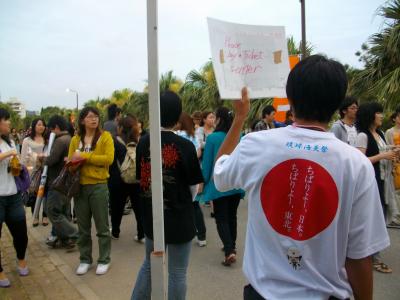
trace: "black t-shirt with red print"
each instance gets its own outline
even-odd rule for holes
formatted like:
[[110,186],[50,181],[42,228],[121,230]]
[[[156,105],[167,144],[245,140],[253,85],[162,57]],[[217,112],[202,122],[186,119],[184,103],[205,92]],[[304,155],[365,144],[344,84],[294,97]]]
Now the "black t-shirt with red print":
[[[181,137],[170,131],[161,131],[162,155],[163,190],[164,206],[164,220],[165,242],[173,244],[183,243],[192,240],[195,235],[194,215],[191,191],[190,186],[202,183],[203,179],[195,148],[192,142]],[[146,236],[153,239],[152,201],[151,188],[150,147],[150,135],[145,135],[140,140],[138,144],[136,153],[137,179],[140,180],[140,200],[142,201],[144,209],[144,228]]]

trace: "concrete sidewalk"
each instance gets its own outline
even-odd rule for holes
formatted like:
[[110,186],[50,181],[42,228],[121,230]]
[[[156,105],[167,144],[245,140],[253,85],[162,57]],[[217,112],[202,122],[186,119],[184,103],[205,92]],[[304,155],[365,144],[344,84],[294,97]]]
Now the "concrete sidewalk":
[[[134,241],[133,237],[136,233],[136,226],[133,214],[123,217],[120,240],[112,240],[112,256],[111,267],[108,273],[102,276],[95,276],[95,264],[85,276],[75,276],[75,269],[79,262],[79,251],[69,252],[63,249],[49,249],[44,242],[50,231],[50,226],[31,228],[30,212],[27,212],[28,219],[29,241],[27,258],[31,273],[28,277],[20,278],[17,274],[15,268],[15,252],[13,248],[11,238],[5,225],[3,226],[2,243],[2,259],[6,273],[13,285],[7,289],[0,289],[0,300],[7,299],[19,300],[30,299],[89,299],[120,300],[129,299],[134,285],[137,273],[143,261],[144,253],[144,245]],[[188,284],[187,299],[192,300],[213,299],[211,300],[242,299],[242,290],[246,282],[241,269],[247,217],[247,202],[243,200],[238,209],[238,262],[230,267],[225,267],[221,265],[223,254],[214,219],[210,218],[210,208],[203,207],[207,230],[207,246],[203,248],[198,247],[194,240],[191,254],[187,280]],[[382,253],[383,260],[393,269],[393,274],[381,274],[374,271],[374,299],[399,300],[400,264],[400,229],[390,229],[391,247]],[[98,247],[93,225],[93,257],[96,262]]]

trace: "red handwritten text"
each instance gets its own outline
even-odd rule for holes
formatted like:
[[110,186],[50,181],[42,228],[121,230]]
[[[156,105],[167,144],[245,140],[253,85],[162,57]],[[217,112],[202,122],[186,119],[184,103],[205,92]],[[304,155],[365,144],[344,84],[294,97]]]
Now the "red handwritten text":
[[239,74],[243,75],[256,73],[256,72],[261,70],[263,68],[259,65],[253,66],[252,65],[246,64],[247,65],[237,67],[233,66],[231,66],[231,72],[237,74]]
[[240,49],[241,43],[237,42],[233,42],[231,41],[231,37],[225,37],[225,47],[233,49],[238,49],[239,47]]

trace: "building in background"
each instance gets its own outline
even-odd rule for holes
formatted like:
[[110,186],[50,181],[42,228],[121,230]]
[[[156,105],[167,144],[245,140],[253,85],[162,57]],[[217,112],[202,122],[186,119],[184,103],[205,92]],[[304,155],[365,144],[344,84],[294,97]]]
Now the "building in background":
[[26,115],[27,117],[32,116],[39,116],[40,114],[40,112],[38,111],[34,111],[26,110]]
[[26,108],[24,103],[17,98],[15,97],[10,97],[9,101],[6,103],[8,104],[12,107],[13,111],[19,114],[19,115],[22,119],[26,117]]

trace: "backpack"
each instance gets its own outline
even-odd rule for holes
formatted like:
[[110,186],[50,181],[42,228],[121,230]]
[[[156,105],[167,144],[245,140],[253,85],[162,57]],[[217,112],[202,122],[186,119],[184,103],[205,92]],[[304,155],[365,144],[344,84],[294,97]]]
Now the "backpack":
[[136,143],[132,142],[126,145],[124,144],[126,147],[127,152],[123,161],[121,165],[117,159],[117,161],[120,172],[121,179],[126,183],[128,184],[132,184],[136,182]]

